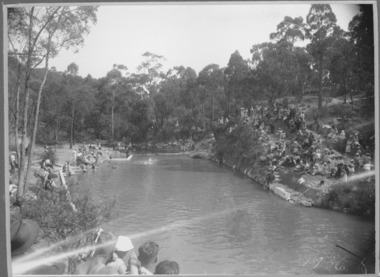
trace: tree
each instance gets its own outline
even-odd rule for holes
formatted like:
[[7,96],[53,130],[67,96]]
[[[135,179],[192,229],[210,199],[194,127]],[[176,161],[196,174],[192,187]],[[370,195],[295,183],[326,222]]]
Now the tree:
[[349,34],[338,27],[336,27],[334,33],[335,40],[333,42],[331,51],[329,71],[331,75],[331,80],[339,86],[341,92],[344,96],[344,103],[348,102],[347,101],[347,92],[350,91],[351,104],[353,104],[352,86],[354,86],[353,81],[353,76],[354,52],[353,43],[349,39]]
[[123,65],[120,65],[114,64],[113,69],[109,72],[107,74],[106,78],[108,79],[109,83],[109,90],[110,88],[112,94],[111,105],[111,141],[115,140],[114,139],[114,119],[115,99],[115,93],[116,91],[120,91],[122,86],[122,71],[126,71],[127,67]]
[[[215,101],[217,98],[220,102],[221,100],[224,74],[223,76],[223,70],[221,70],[217,64],[209,64],[199,72],[198,82],[201,87],[202,92],[204,92],[202,104],[203,114],[204,119],[206,115],[205,111],[206,105],[205,101],[208,93],[209,97],[210,103],[209,106],[209,110],[207,107],[209,121],[209,125],[212,126],[214,122],[216,106]],[[219,112],[216,113],[219,114]]]
[[64,75],[63,80],[63,93],[65,96],[64,105],[63,109],[67,119],[68,117],[70,122],[68,125],[68,132],[70,135],[70,149],[72,148],[75,142],[75,136],[76,130],[80,131],[83,127],[86,116],[92,109],[95,104],[95,92],[92,86],[81,77],[76,75],[78,71],[78,66],[72,62],[68,67]]
[[287,16],[285,16],[284,20],[280,23],[277,26],[277,30],[275,33],[271,33],[270,35],[270,39],[273,40],[279,41],[284,40],[293,45],[294,45],[295,42],[299,40],[303,41],[305,37],[305,25],[303,22],[303,18],[301,17],[294,18]]
[[140,90],[143,95],[151,95],[159,91],[159,84],[164,76],[164,73],[161,71],[163,66],[162,62],[166,59],[164,56],[156,54],[150,52],[146,52],[142,55],[145,59],[137,68],[139,75],[137,75],[140,82]]
[[224,71],[226,86],[225,93],[226,91],[226,107],[224,115],[226,117],[228,117],[233,109],[236,109],[236,105],[238,104],[244,89],[244,83],[248,75],[249,69],[246,61],[244,61],[240,53],[236,50],[230,57],[227,67]]
[[[20,199],[23,194],[28,181],[28,172],[30,168],[33,150],[37,129],[39,108],[42,91],[47,78],[48,70],[49,58],[56,56],[62,48],[68,49],[82,45],[84,40],[83,35],[89,33],[89,25],[96,22],[95,7],[70,7],[32,7],[24,9],[26,17],[20,18],[23,28],[12,29],[10,32],[12,38],[25,38],[26,46],[20,49],[19,53],[25,57],[25,75],[24,86],[25,98],[23,110],[22,145],[20,150],[19,187],[17,197],[18,204]],[[38,95],[37,106],[35,110],[34,125],[29,151],[28,163],[25,171],[25,150],[27,134],[28,112],[30,93],[30,77],[33,70],[43,62],[45,60],[45,75],[40,85]]]
[[270,34],[270,39],[276,41],[279,45],[279,43],[286,42],[290,52],[296,62],[294,64],[294,69],[295,79],[294,90],[298,92],[298,98],[300,102],[302,100],[303,94],[304,89],[307,84],[310,77],[311,72],[310,63],[310,55],[306,52],[304,47],[296,47],[295,43],[299,41],[303,41],[305,38],[305,24],[302,17],[293,18],[288,16],[285,16],[284,20],[277,25],[277,31]]
[[54,139],[56,146],[59,140],[60,135],[65,126],[69,124],[69,117],[64,113],[64,109],[66,98],[64,82],[64,74],[60,72],[50,71],[48,77],[42,96],[41,103],[41,115],[40,124],[36,140],[36,142],[44,143],[48,140]]
[[330,49],[333,41],[333,33],[336,26],[336,19],[335,15],[332,10],[330,5],[326,4],[313,4],[311,7],[307,16],[306,37],[311,41],[307,46],[307,50],[313,58],[313,68],[317,69],[318,75],[318,111],[321,112],[322,104],[323,79],[327,77],[326,71],[327,67],[326,59],[329,54]]
[[178,119],[182,128],[184,128],[186,133],[192,136],[193,129],[197,129],[198,125],[198,118],[200,113],[197,96],[197,87],[198,89],[197,80],[197,74],[193,68],[187,67],[178,67],[178,72],[180,83],[179,101],[179,105],[174,112]]
[[361,91],[366,91],[369,107],[368,111],[374,111],[374,44],[373,9],[372,4],[363,4],[358,6],[361,8],[359,14],[355,16],[349,24],[350,41],[354,44],[354,53],[353,55],[355,63],[354,68],[354,73],[357,80],[358,88]]
[[251,50],[254,67],[253,70],[253,77],[256,83],[256,89],[262,92],[260,97],[264,97],[267,99],[269,106],[272,106],[279,97],[289,95],[295,87],[305,84],[304,83],[303,75],[299,75],[307,65],[304,60],[305,59],[304,52],[299,48],[294,48],[293,45],[286,40],[281,40],[276,43],[264,43],[253,46]]

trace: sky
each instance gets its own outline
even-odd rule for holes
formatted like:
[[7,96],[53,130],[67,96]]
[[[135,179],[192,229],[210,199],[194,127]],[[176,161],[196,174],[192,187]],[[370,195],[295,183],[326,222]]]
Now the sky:
[[[296,17],[303,16],[304,22],[312,4],[288,4],[270,3],[262,4],[241,2],[227,3],[218,3],[197,4],[191,3],[154,4],[148,3],[141,4],[131,3],[123,5],[102,5],[98,8],[96,25],[92,26],[90,32],[85,38],[84,46],[76,54],[69,50],[63,51],[49,63],[59,71],[65,71],[70,63],[75,62],[79,67],[79,75],[84,77],[89,74],[95,78],[104,77],[112,68],[114,64],[122,64],[127,66],[129,73],[137,72],[137,67],[144,59],[142,54],[148,51],[166,57],[163,62],[164,70],[181,65],[192,68],[199,72],[206,66],[213,63],[217,64],[221,67],[227,66],[231,54],[237,50],[245,60],[251,58],[250,51],[252,45],[270,41],[269,37],[270,33],[275,32],[278,24],[287,16]],[[356,4],[331,4],[332,9],[336,16],[338,26],[347,31],[350,20],[359,12]]]

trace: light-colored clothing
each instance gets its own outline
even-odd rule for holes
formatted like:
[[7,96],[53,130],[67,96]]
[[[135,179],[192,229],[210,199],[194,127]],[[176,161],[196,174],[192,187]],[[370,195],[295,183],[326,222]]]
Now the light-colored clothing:
[[365,165],[364,163],[363,169],[366,171],[370,171],[371,169],[371,167],[372,165],[368,163],[366,163]]
[[345,152],[349,154],[350,152],[351,154],[351,143],[352,142],[348,141],[346,147]]
[[114,269],[117,273],[121,275],[125,275],[127,272],[127,267],[122,259],[118,258],[112,262],[111,262],[106,265]]
[[144,267],[142,266],[140,266],[139,271],[139,275],[153,275],[153,273]]

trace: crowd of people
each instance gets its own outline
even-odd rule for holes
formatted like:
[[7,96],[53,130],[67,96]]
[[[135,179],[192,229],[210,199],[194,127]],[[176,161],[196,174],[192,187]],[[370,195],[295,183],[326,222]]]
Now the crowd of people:
[[93,170],[95,167],[98,163],[99,155],[102,155],[102,147],[100,143],[98,144],[91,143],[86,146],[86,143],[83,143],[82,145],[77,148],[76,147],[73,151],[73,158],[76,165],[82,168],[85,173],[90,166]]
[[[281,167],[287,167],[300,174],[320,175],[329,178],[340,179],[347,181],[349,176],[362,171],[369,171],[373,169],[373,152],[370,151],[370,146],[363,143],[360,133],[356,130],[352,131],[338,130],[337,126],[333,126],[324,125],[322,130],[317,133],[307,129],[305,116],[306,110],[299,107],[290,108],[288,105],[274,104],[272,109],[259,105],[251,108],[243,118],[244,125],[252,127],[256,130],[259,137],[259,141],[263,143],[267,146],[265,155],[261,157],[262,162],[267,165],[266,178],[266,187],[275,180],[275,173]],[[343,145],[345,150],[343,155],[334,149],[334,145]],[[269,134],[273,134],[276,139],[272,140],[269,139]],[[232,126],[229,131],[233,130]]]
[[[180,272],[178,263],[174,261],[166,259],[158,262],[159,245],[153,241],[147,241],[140,246],[136,255],[134,246],[130,238],[123,236],[118,236],[115,240],[107,241],[103,241],[103,238],[108,238],[102,236],[103,230],[99,229],[94,240],[93,250],[86,255],[86,259],[78,263],[73,273],[76,275],[91,275],[95,274],[108,275],[134,275],[179,274]],[[12,222],[11,227],[11,251],[12,259],[16,260],[30,253],[30,249],[38,240],[41,231],[38,223],[30,219],[23,219]],[[32,275],[57,275],[68,274],[67,260],[60,260],[59,262],[35,267],[29,271],[24,273]]]

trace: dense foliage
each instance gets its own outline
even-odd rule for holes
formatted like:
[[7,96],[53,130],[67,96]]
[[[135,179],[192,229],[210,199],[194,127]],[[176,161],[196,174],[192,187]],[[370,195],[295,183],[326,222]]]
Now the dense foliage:
[[[31,198],[25,199],[20,210],[22,218],[27,218],[32,219],[39,223],[40,227],[44,232],[44,237],[62,240],[70,236],[96,228],[113,218],[114,214],[112,210],[115,204],[115,200],[101,201],[93,197],[90,193],[78,194],[68,194],[66,189],[62,188],[57,188],[52,191],[46,190],[41,186],[37,186],[32,189],[37,198]],[[76,211],[73,210],[71,202],[75,205]]]

